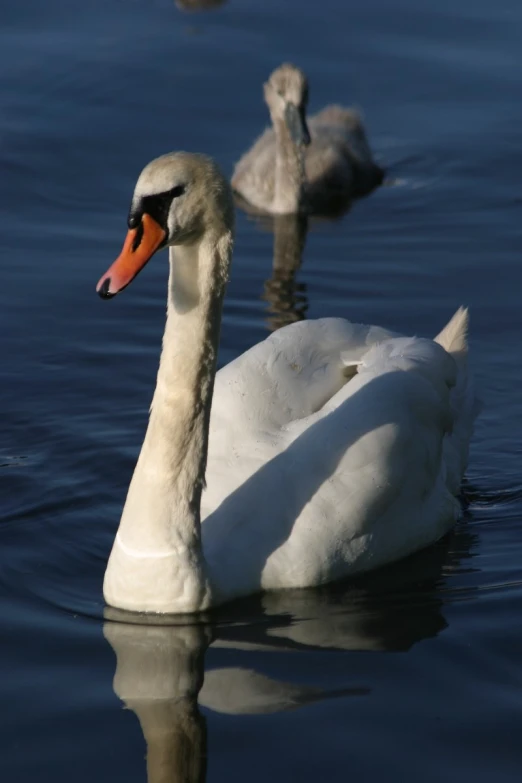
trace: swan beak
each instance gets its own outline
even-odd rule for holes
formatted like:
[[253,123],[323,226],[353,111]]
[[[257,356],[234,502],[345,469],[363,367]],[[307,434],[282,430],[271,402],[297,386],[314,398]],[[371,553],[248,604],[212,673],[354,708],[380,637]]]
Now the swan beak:
[[285,107],[285,121],[290,134],[294,142],[299,145],[306,146],[310,144],[311,140],[309,131],[304,114],[304,110],[297,107],[292,103],[288,103]]
[[98,282],[96,289],[101,298],[107,299],[114,296],[128,286],[166,239],[166,232],[151,216],[145,213],[137,228],[132,228],[128,232],[120,255]]

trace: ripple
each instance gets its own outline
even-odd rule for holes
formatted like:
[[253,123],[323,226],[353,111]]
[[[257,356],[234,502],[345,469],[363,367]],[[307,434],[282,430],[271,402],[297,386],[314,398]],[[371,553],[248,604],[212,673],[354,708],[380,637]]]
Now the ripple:
[[29,457],[26,455],[18,455],[14,456],[6,455],[2,455],[0,458],[0,468],[9,468],[24,467],[30,463]]

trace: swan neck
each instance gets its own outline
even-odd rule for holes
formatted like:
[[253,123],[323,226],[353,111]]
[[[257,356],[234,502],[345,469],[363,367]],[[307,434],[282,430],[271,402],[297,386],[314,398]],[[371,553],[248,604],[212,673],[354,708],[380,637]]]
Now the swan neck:
[[273,122],[276,141],[276,151],[273,212],[281,214],[288,214],[298,212],[304,209],[306,204],[305,148],[294,141],[287,125],[283,119],[277,117]]
[[168,290],[167,317],[156,387],[151,407],[150,420],[143,451],[150,452],[156,470],[160,467],[186,513],[199,525],[200,501],[206,467],[209,421],[219,342],[222,306],[227,276],[218,249],[209,242],[204,244],[171,248]]
[[[142,611],[194,611],[206,608],[211,598],[201,546],[200,505],[206,466],[209,423],[218,349],[222,306],[232,248],[232,237],[230,231],[219,234],[206,234],[198,244],[170,247],[167,317],[156,387],[152,402],[147,432],[129,489],[116,540],[106,574],[104,590],[107,602],[112,605]],[[170,583],[171,593],[156,590],[160,571]]]

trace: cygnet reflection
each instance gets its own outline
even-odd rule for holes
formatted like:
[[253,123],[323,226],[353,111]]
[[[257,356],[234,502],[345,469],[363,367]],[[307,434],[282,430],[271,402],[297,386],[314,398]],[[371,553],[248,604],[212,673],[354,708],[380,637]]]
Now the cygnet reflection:
[[302,258],[306,242],[308,227],[308,220],[306,216],[300,215],[282,215],[273,217],[272,228],[274,235],[272,276],[265,281],[263,297],[269,304],[267,324],[271,332],[294,322],[305,319],[308,306],[305,283],[298,283],[297,274],[302,262]]

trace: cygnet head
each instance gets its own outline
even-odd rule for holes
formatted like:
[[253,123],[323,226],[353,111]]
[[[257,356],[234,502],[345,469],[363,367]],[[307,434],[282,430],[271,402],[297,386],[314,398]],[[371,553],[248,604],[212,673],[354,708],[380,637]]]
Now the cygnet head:
[[233,232],[234,216],[233,198],[229,184],[213,160],[207,156],[183,152],[165,154],[151,162],[142,170],[135,187],[128,218],[128,231],[121,254],[99,281],[96,290],[102,298],[111,298],[127,286],[158,250],[171,245],[198,244],[206,234],[216,240],[225,234]]
[[269,79],[264,86],[264,96],[273,121],[282,120],[287,127],[295,143],[307,146],[310,142],[310,136],[306,121],[306,110],[308,102],[308,83],[305,74],[298,68],[291,64],[283,64],[273,71]]

